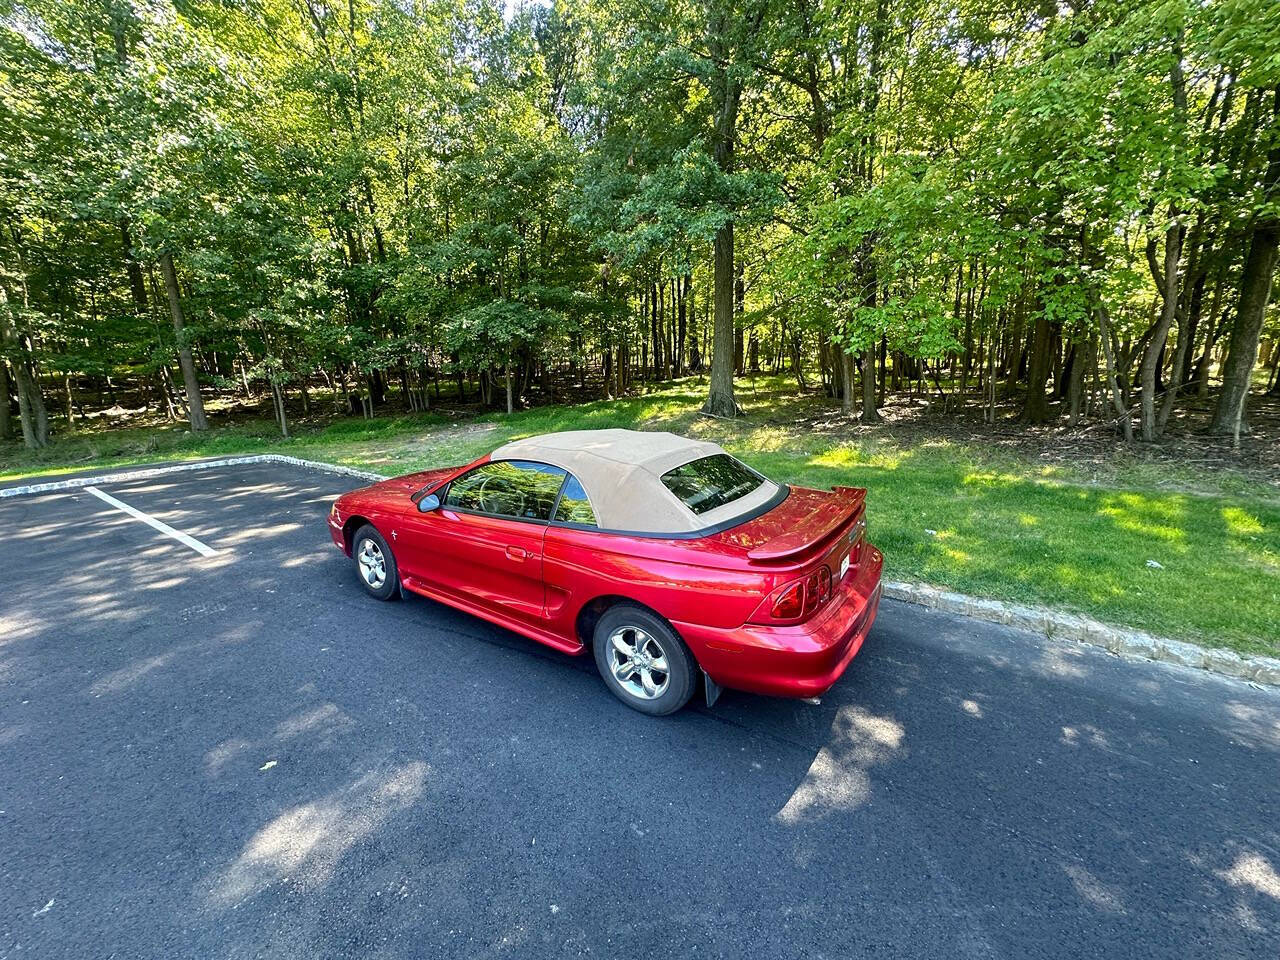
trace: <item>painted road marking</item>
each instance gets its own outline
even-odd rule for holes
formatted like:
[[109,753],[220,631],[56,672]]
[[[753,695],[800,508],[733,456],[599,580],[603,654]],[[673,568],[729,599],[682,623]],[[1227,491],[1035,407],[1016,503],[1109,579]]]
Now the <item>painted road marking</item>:
[[147,524],[162,533],[178,541],[206,557],[218,555],[218,551],[123,502],[93,486],[85,486],[85,490],[111,506]]

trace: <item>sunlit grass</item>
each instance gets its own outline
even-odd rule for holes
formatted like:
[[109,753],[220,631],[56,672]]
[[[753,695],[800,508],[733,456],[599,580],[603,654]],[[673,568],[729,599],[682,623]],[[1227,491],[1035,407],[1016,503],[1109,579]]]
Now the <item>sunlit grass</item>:
[[[0,479],[102,466],[257,452],[276,452],[362,467],[388,475],[468,461],[511,439],[560,430],[617,427],[669,430],[718,442],[757,468],[781,481],[823,488],[844,484],[868,487],[871,537],[884,550],[890,578],[924,581],[971,594],[1068,609],[1121,625],[1237,650],[1280,654],[1280,507],[1273,488],[1224,470],[1180,484],[1178,471],[1119,461],[1100,478],[980,445],[935,439],[911,443],[880,433],[864,433],[839,419],[832,403],[814,395],[796,397],[788,381],[761,377],[739,396],[749,418],[729,422],[699,416],[706,380],[690,379],[657,391],[617,400],[466,418],[425,414],[366,419],[346,418],[321,426],[301,426],[285,441],[269,420],[193,436],[179,428],[158,431],[124,430],[68,436],[35,456],[14,445],[0,449]],[[819,430],[802,422],[814,416],[828,425]]]

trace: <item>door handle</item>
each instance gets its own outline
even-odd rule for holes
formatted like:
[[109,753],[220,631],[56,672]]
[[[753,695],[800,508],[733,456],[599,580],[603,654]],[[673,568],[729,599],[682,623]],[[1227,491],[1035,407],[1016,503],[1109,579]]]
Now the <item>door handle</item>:
[[529,554],[525,549],[515,546],[506,546],[506,554],[510,559],[517,560],[523,560],[527,558]]

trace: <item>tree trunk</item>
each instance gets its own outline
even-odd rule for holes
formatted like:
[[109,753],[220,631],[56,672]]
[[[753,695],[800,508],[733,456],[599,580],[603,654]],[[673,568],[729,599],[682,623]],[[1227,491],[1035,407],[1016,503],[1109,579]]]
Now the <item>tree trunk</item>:
[[735,331],[733,303],[734,283],[733,265],[734,253],[733,223],[726,223],[716,234],[714,242],[714,316],[710,387],[709,396],[702,410],[713,416],[731,418],[738,416],[741,411],[734,397],[734,349]]
[[194,432],[208,430],[201,394],[190,345],[185,335],[184,321],[175,269],[172,256],[168,251],[159,257],[174,330],[178,346],[179,360],[184,382],[189,421]]
[[1121,425],[1125,441],[1132,441],[1133,437],[1132,427],[1122,394],[1117,381],[1109,320],[1105,307],[1099,307],[1099,330],[1104,352],[1108,387],[1118,419]]
[[862,391],[862,408],[860,422],[867,424],[878,422],[882,419],[877,410],[876,378],[875,373],[876,351],[874,345],[863,350]]
[[147,298],[144,278],[141,267],[133,253],[131,234],[129,222],[127,218],[122,217],[119,222],[120,231],[131,295],[138,316],[145,316],[147,309]]
[[10,401],[9,376],[7,362],[0,355],[0,440],[7,440],[12,438],[12,429]]
[[271,383],[273,403],[277,421],[283,437],[288,438],[289,434],[288,432],[286,412],[284,401],[283,391],[279,384],[273,379]]
[[[1141,434],[1144,441],[1151,442],[1157,437],[1157,428],[1155,400],[1157,374],[1170,330],[1177,313],[1178,301],[1177,278],[1184,229],[1175,221],[1166,231],[1163,268],[1156,271],[1153,248],[1149,247],[1148,258],[1152,265],[1152,273],[1160,287],[1163,304],[1161,314],[1144,351],[1139,371],[1141,390]],[[1176,218],[1178,211],[1174,208],[1170,210],[1170,219]]]
[[[734,357],[735,325],[734,302],[735,271],[734,225],[731,219],[716,232],[713,247],[714,327],[709,396],[702,410],[712,416],[732,418],[742,413],[734,397]],[[708,24],[708,42],[718,63],[708,85],[714,118],[712,141],[713,157],[719,169],[727,174],[733,171],[736,140],[736,124],[741,94],[741,78],[729,68],[730,52],[727,48],[727,14],[721,11],[716,13]]]
[[1247,430],[1245,412],[1248,392],[1256,359],[1261,331],[1269,298],[1272,279],[1280,246],[1280,223],[1254,229],[1240,285],[1239,303],[1223,367],[1223,388],[1216,407],[1210,429],[1212,433],[1222,435],[1234,433],[1237,429]]
[[508,360],[505,369],[505,381],[506,411],[508,415],[513,413],[512,369],[510,360]]
[[[1280,216],[1272,212],[1280,189],[1280,141],[1276,141],[1268,155],[1268,165],[1264,182],[1264,197],[1269,202],[1267,215],[1255,223],[1245,264],[1241,277],[1237,312],[1223,367],[1223,388],[1209,430],[1218,435],[1236,433],[1246,428],[1245,408],[1280,245]],[[1280,118],[1280,87],[1275,92],[1273,114]]]
[[1183,384],[1180,374],[1190,353],[1190,343],[1193,333],[1189,319],[1179,322],[1179,338],[1171,371],[1173,382],[1169,384],[1163,401],[1157,413],[1156,437],[1163,436],[1175,402]]
[[1069,411],[1069,425],[1075,427],[1079,421],[1084,385],[1086,362],[1086,348],[1084,344],[1077,344],[1072,347],[1068,365],[1070,371],[1066,375],[1067,383],[1066,395]]
[[688,329],[689,297],[691,291],[692,277],[687,273],[682,281],[677,281],[679,293],[678,314],[674,355],[674,375],[679,376],[683,373],[685,350]]
[[854,409],[854,361],[853,354],[847,349],[840,347],[840,365],[842,413],[847,416],[852,416]]
[[[1170,226],[1166,229],[1163,271],[1157,269],[1154,238],[1147,241],[1146,254],[1153,277],[1161,291],[1163,306],[1159,320],[1147,345],[1139,371],[1141,384],[1141,433],[1144,441],[1151,443],[1159,434],[1155,402],[1155,396],[1169,332],[1178,313],[1180,297],[1178,286],[1178,267],[1181,259],[1186,230],[1179,221],[1179,207],[1171,202],[1168,215]],[[1179,33],[1173,44],[1169,76],[1174,107],[1180,121],[1185,123],[1187,105],[1182,60],[1182,29],[1179,25]]]
[[1028,370],[1028,391],[1021,418],[1025,424],[1043,424],[1050,420],[1051,416],[1045,391],[1052,359],[1050,355],[1050,348],[1052,335],[1051,324],[1045,312],[1042,308],[1038,313],[1033,333]]
[[[25,336],[18,331],[5,288],[0,284],[0,345],[10,359],[19,406],[20,421],[25,445],[31,449],[38,449],[48,445],[48,415],[30,357],[30,352]],[[4,399],[7,407],[7,391]]]

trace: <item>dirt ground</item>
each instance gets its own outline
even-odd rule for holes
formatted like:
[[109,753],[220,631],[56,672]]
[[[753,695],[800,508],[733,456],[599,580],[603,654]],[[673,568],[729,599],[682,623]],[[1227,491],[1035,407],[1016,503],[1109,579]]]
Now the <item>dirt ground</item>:
[[1210,436],[1207,431],[1213,410],[1213,399],[1184,401],[1173,413],[1164,437],[1153,443],[1127,443],[1113,421],[1090,421],[1074,428],[1068,425],[1065,411],[1050,425],[1029,426],[1016,420],[1021,400],[997,405],[995,424],[983,422],[983,409],[973,400],[961,411],[952,406],[945,413],[938,397],[890,395],[881,409],[882,423],[869,426],[853,425],[829,404],[819,404],[797,424],[808,432],[833,435],[883,436],[905,446],[939,440],[990,447],[1024,458],[1105,475],[1121,464],[1170,467],[1169,486],[1184,487],[1190,474],[1228,469],[1251,480],[1272,485],[1280,492],[1280,398],[1253,393],[1250,398],[1250,431],[1242,436],[1238,450],[1230,437]]

